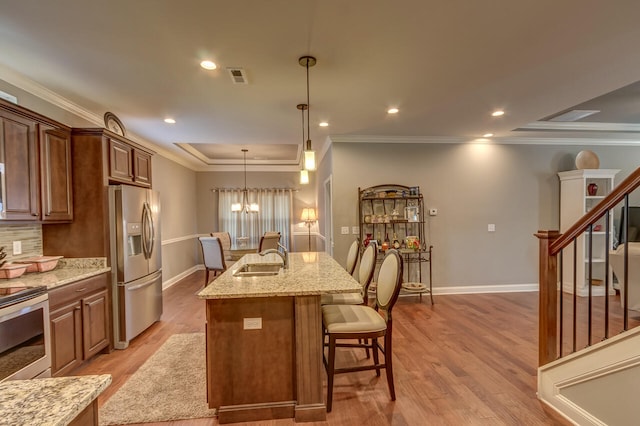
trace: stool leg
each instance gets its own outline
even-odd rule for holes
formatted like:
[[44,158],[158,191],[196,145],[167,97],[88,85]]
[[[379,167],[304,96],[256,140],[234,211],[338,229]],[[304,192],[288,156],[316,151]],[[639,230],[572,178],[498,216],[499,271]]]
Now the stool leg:
[[327,390],[327,412],[331,412],[332,408],[333,383],[335,367],[335,357],[336,341],[335,337],[329,334],[328,364],[327,379],[328,377]]
[[387,332],[385,335],[385,342],[384,351],[385,363],[385,367],[389,389],[392,401],[396,400],[394,384],[393,378],[392,357],[392,351],[391,334]]
[[374,365],[376,366],[376,376],[380,376],[379,358],[378,345],[377,338],[374,338],[370,341],[372,341],[372,348]]

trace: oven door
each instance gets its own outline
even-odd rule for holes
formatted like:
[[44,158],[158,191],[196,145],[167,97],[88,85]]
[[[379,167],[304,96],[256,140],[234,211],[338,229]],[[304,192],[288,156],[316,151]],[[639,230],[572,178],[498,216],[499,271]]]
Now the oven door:
[[18,379],[31,379],[37,377],[49,377],[51,365],[50,332],[48,295],[44,294],[0,309],[0,381]]

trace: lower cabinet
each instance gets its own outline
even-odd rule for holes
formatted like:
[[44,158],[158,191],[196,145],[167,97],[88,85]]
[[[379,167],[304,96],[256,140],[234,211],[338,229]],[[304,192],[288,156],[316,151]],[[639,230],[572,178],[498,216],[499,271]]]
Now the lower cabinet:
[[49,292],[52,357],[52,376],[64,376],[73,370],[85,361],[109,346],[109,313],[108,274],[103,274],[54,289]]

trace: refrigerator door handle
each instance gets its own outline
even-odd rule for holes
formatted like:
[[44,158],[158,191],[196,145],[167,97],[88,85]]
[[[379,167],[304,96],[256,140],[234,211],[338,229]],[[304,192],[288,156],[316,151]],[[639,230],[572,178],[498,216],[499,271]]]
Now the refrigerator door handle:
[[125,287],[127,291],[134,291],[142,288],[147,287],[155,283],[155,282],[157,278],[155,277],[143,283],[133,286],[129,287]]
[[150,207],[146,201],[143,206],[143,238],[144,254],[146,259],[150,259],[153,251],[155,241],[154,240],[154,225]]

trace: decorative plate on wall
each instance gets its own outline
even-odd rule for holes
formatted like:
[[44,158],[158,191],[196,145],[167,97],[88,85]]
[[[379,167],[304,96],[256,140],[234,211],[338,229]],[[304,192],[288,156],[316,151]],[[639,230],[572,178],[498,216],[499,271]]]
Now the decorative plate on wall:
[[124,137],[125,135],[125,130],[124,126],[120,120],[118,119],[116,115],[110,112],[105,112],[104,119],[105,127],[115,133]]

